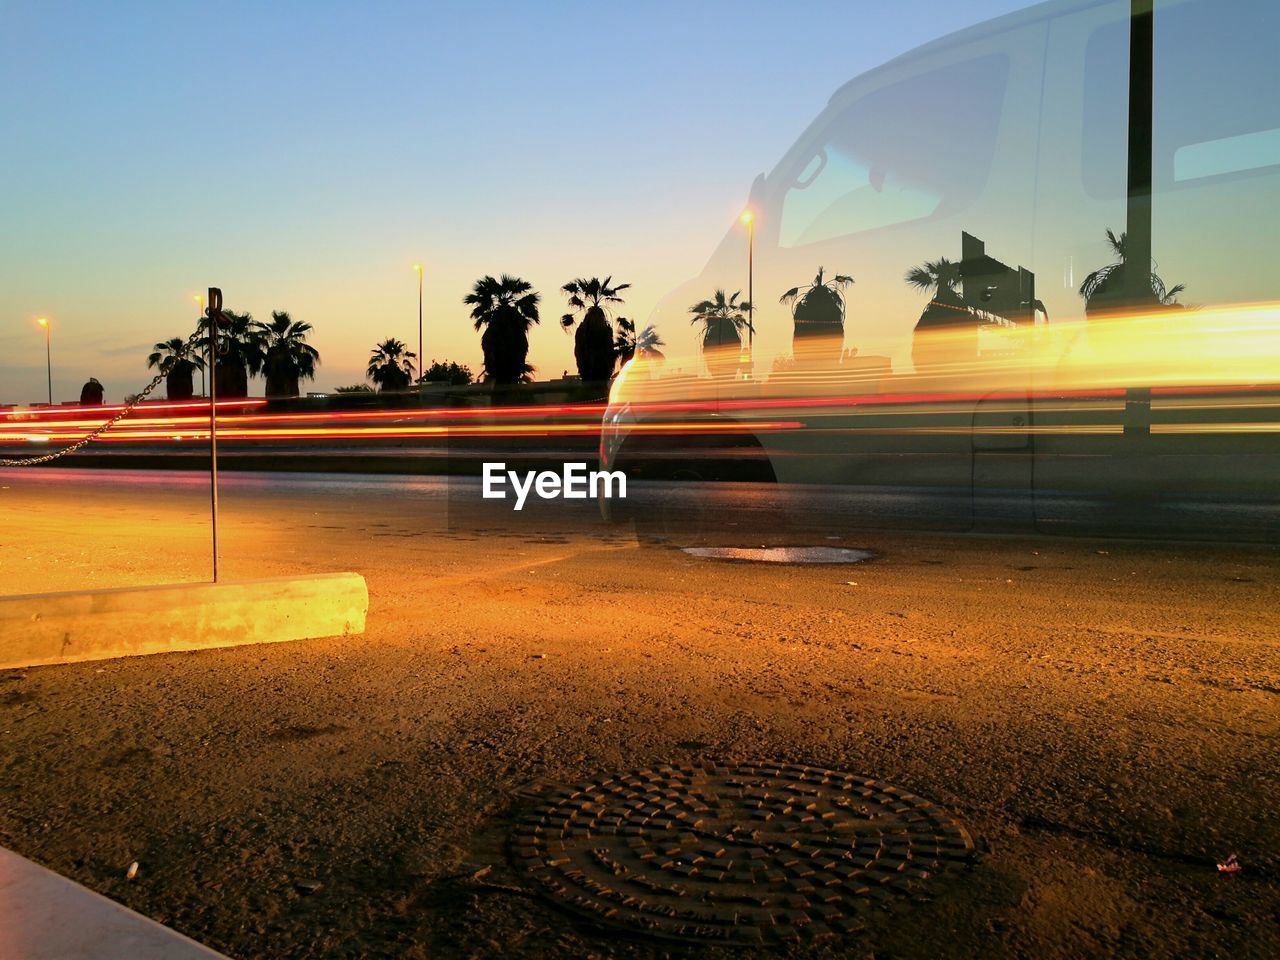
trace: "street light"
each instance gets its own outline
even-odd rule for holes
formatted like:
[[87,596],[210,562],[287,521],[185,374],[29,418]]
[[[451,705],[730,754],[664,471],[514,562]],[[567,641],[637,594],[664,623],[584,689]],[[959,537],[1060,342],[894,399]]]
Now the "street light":
[[418,365],[418,379],[421,380],[423,373],[422,367],[423,357],[423,303],[422,299],[423,291],[423,267],[421,263],[414,263],[413,268],[418,278],[418,316],[419,338]]
[[[198,293],[193,295],[192,300],[198,304],[200,318],[204,316],[204,296]],[[201,378],[201,396],[206,395],[206,388],[204,364],[202,362],[199,366]]]
[[48,404],[52,407],[51,366],[51,326],[49,320],[44,317],[38,317],[36,323],[45,330],[46,336],[47,380],[48,390]]
[[748,210],[742,213],[740,220],[747,226],[748,234],[748,271],[749,275],[748,292],[748,306],[749,320],[748,324],[749,340],[749,354],[753,350],[754,316],[753,275],[753,247],[754,217],[752,211]]

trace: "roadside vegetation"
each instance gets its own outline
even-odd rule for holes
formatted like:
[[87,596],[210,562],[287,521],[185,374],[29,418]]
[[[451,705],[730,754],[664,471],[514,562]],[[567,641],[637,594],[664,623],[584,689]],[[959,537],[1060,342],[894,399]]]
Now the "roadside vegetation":
[[[530,331],[541,322],[541,296],[529,281],[512,274],[486,275],[476,280],[462,301],[479,336],[483,361],[478,373],[457,360],[434,360],[423,370],[405,341],[391,336],[373,345],[365,372],[369,382],[336,387],[334,393],[405,392],[418,386],[486,384],[496,388],[532,383],[536,368],[530,361]],[[220,399],[245,398],[253,377],[263,377],[266,398],[298,398],[305,382],[314,380],[322,357],[311,341],[314,328],[284,311],[273,311],[269,322],[258,322],[251,314],[225,311],[226,323],[219,328],[216,385]],[[652,324],[641,328],[634,317],[612,315],[632,285],[606,277],[577,277],[560,286],[568,306],[559,323],[573,337],[577,380],[597,390],[638,354],[661,359],[664,340]],[[784,291],[778,301],[791,309],[792,353],[775,356],[771,370],[780,374],[793,370],[803,352],[839,362],[857,352],[843,350],[852,273],[830,273],[820,265],[812,279]],[[737,292],[716,289],[711,296],[688,307],[706,369],[713,377],[742,375],[752,369],[745,347],[753,331],[752,306]],[[1132,303],[1180,310],[1184,284],[1169,285],[1150,267],[1136,283],[1131,280],[1127,236],[1107,229],[1105,235],[1113,260],[1088,274],[1078,289],[1088,315]],[[929,296],[914,326],[917,333],[950,330],[952,336],[991,317],[962,293],[963,265],[944,256],[922,262],[904,272],[905,283]],[[195,375],[208,369],[208,319],[202,319],[196,349],[185,355],[181,337],[156,342],[146,365],[164,375],[169,399],[180,400],[196,396]],[[921,353],[929,346],[917,337],[912,354]],[[837,348],[828,358],[827,341]]]
[[[265,395],[269,398],[299,397],[302,382],[314,379],[321,360],[318,350],[308,342],[313,329],[309,323],[293,320],[286,311],[273,311],[271,320],[266,323],[255,320],[251,314],[225,311],[226,323],[219,326],[217,333],[218,350],[215,367],[215,385],[219,399],[241,399],[249,396],[249,382],[252,377],[262,375],[265,379]],[[176,337],[156,343],[146,365],[166,375],[166,394],[170,400],[190,399],[194,394],[194,371],[206,369],[210,346],[209,321],[203,317],[198,324],[201,333],[192,352],[183,356],[184,338]]]
[[1145,278],[1138,281],[1138,295],[1134,297],[1128,275],[1130,271],[1127,235],[1123,231],[1117,236],[1110,228],[1105,233],[1108,246],[1115,257],[1114,261],[1088,274],[1079,288],[1079,294],[1085,301],[1086,314],[1131,305],[1154,307],[1183,308],[1177,297],[1186,290],[1183,283],[1168,286],[1154,270],[1147,269]]
[[739,301],[740,291],[728,296],[723,289],[717,289],[711,298],[696,303],[688,309],[692,315],[691,324],[701,327],[701,347],[707,367],[712,376],[733,376],[741,366],[743,345],[742,332],[750,327],[749,315],[752,305],[746,301]]
[[168,340],[155,343],[153,351],[146,360],[149,370],[153,368],[165,376],[166,393],[169,400],[189,400],[194,394],[194,371],[204,368],[204,359],[199,354],[188,357],[182,355],[184,340],[178,336]]
[[433,361],[426,369],[419,383],[424,384],[445,384],[453,386],[461,386],[473,383],[475,379],[470,367],[450,361]]
[[375,346],[369,358],[366,374],[380,392],[402,391],[408,388],[413,378],[415,353],[409,350],[404,342],[395,338],[388,338]]
[[612,276],[602,279],[596,278],[578,278],[567,283],[561,288],[572,311],[563,315],[561,325],[566,331],[575,330],[575,358],[580,379],[584,382],[604,382],[612,377],[618,354],[615,344],[615,333],[608,311],[608,304],[620,304],[625,301],[617,294],[630,287],[629,282],[613,285]]
[[503,274],[499,280],[489,274],[476,281],[471,292],[464,299],[464,304],[472,307],[471,318],[477,331],[482,331],[481,345],[484,362],[482,377],[484,382],[505,386],[531,381],[534,367],[527,362],[529,347],[528,332],[540,320],[538,304],[541,298],[529,282],[518,277]]

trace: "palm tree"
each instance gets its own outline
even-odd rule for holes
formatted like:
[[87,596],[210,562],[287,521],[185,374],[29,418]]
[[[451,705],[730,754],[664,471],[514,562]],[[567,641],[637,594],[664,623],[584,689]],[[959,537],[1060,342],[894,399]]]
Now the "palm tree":
[[539,296],[528,281],[503,274],[500,280],[487,275],[476,282],[471,293],[462,301],[473,308],[470,315],[476,330],[484,330],[481,341],[484,362],[483,381],[498,384],[511,384],[528,381],[533,369],[527,362],[529,329],[540,320],[538,312]]
[[630,361],[637,351],[652,356],[663,356],[658,348],[666,344],[657,332],[654,325],[649,325],[637,334],[634,322],[626,318],[618,318],[614,347],[620,365]]
[[1185,284],[1177,284],[1167,289],[1163,280],[1153,270],[1148,273],[1149,294],[1145,288],[1135,298],[1127,280],[1127,234],[1123,232],[1118,236],[1110,229],[1106,229],[1106,240],[1117,260],[1088,274],[1078,291],[1085,300],[1085,314],[1126,305],[1159,305],[1172,308],[1180,308],[1177,298],[1185,289]]
[[854,282],[853,276],[836,275],[829,279],[824,279],[824,268],[820,266],[812,283],[791,288],[781,296],[780,303],[792,306],[793,322],[793,347],[796,340],[802,338],[811,338],[835,341],[837,359],[843,344],[845,310],[844,289]]
[[562,316],[561,325],[567,331],[577,325],[575,337],[575,356],[581,381],[600,382],[608,380],[612,375],[616,359],[613,330],[604,304],[624,302],[617,294],[630,287],[627,283],[611,286],[612,279],[609,275],[602,281],[597,278],[577,278],[565,284],[561,289],[568,297],[568,305],[583,314],[579,322],[572,311]]
[[335,387],[334,392],[340,394],[354,394],[373,393],[372,389],[365,383],[355,384]]
[[104,394],[104,386],[94,377],[90,377],[83,386],[80,397],[80,405],[97,406],[103,404]]
[[619,365],[625,364],[635,353],[637,346],[637,333],[635,323],[625,317],[619,317],[616,321],[616,330],[614,342],[614,349]]
[[[215,365],[215,388],[219,399],[232,399],[248,397],[248,379],[262,372],[265,361],[266,335],[264,325],[254,320],[251,314],[224,311],[225,322],[219,324],[217,332],[218,352]],[[202,318],[199,326],[206,332],[199,342],[200,349],[207,355],[209,345],[208,318]]]
[[169,400],[188,400],[194,395],[193,378],[194,370],[204,368],[204,360],[194,349],[191,356],[183,356],[185,343],[182,338],[176,337],[169,340],[155,343],[153,352],[149,355],[147,363],[148,368],[157,368],[160,373],[165,375],[166,383],[166,393]]
[[924,291],[933,290],[933,300],[955,306],[965,306],[956,289],[961,279],[960,264],[943,257],[909,269],[904,278],[908,285]]
[[917,331],[943,327],[965,326],[976,322],[976,315],[957,290],[961,280],[960,264],[944,257],[912,268],[906,274],[904,279],[907,284],[917,289],[932,292],[931,299],[922,312],[916,326]]
[[820,267],[812,283],[790,288],[780,299],[780,303],[792,306],[793,319],[798,327],[803,324],[837,324],[843,327],[845,304],[842,292],[847,286],[855,282],[850,275],[836,275],[824,282],[824,268]]
[[636,351],[642,355],[662,359],[664,356],[659,348],[665,346],[665,342],[657,332],[654,325],[647,325],[636,338]]
[[[912,268],[905,273],[904,281],[914,288],[931,292],[931,297],[916,323],[912,351],[913,363],[919,373],[927,369],[942,370],[948,362],[972,360],[977,354],[977,315],[965,302],[957,289],[961,280],[960,264],[943,257]],[[942,336],[932,336],[943,330],[956,331]]]
[[396,338],[389,338],[376,346],[370,356],[366,374],[377,386],[380,392],[403,390],[408,388],[413,378],[415,353],[407,350],[406,344]]
[[274,311],[270,322],[264,325],[265,340],[264,367],[266,382],[265,394],[268,398],[300,396],[300,380],[314,379],[320,356],[317,350],[305,341],[313,327],[307,322],[293,321],[287,312]]
[[747,302],[738,303],[739,291],[727,298],[724,289],[717,289],[712,299],[700,301],[689,308],[692,318],[690,323],[703,325],[702,346],[709,371],[715,376],[732,374],[738,368],[742,344],[741,331],[751,327],[747,314],[751,311],[751,304]]

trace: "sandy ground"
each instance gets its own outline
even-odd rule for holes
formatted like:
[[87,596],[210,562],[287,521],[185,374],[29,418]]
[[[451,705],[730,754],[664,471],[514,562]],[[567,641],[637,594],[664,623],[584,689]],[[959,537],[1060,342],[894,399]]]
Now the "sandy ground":
[[[235,957],[590,957],[729,956],[625,936],[580,921],[531,894],[505,854],[512,821],[535,805],[539,789],[631,767],[708,757],[729,761],[768,758],[861,772],[902,786],[946,806],[973,831],[981,855],[973,868],[937,884],[933,901],[869,917],[859,938],[792,950],[797,957],[1280,957],[1280,750],[1280,557],[1275,549],[878,533],[840,542],[877,549],[881,558],[856,568],[731,565],[636,542],[579,514],[531,524],[445,511],[438,481],[344,483],[282,476],[229,478],[223,493],[226,577],[352,569],[368,578],[372,605],[365,637],[0,672],[0,843]],[[192,477],[47,472],[0,476],[0,571],[7,593],[164,582],[205,577],[205,491]],[[1235,852],[1244,871],[1220,876],[1214,863]]]

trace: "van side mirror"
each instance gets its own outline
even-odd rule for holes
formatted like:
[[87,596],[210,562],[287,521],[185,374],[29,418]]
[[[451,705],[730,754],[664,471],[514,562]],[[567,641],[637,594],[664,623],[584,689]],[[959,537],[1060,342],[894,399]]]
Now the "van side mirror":
[[765,173],[761,172],[755,179],[752,184],[749,194],[748,203],[753,209],[757,207],[762,198],[766,181]]

